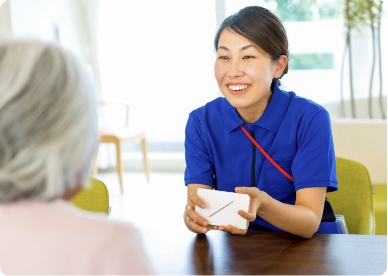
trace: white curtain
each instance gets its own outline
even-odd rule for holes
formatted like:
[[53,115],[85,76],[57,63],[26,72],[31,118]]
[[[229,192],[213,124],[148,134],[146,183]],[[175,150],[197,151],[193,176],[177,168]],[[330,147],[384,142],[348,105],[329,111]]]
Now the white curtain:
[[10,35],[12,32],[11,25],[10,12],[10,8],[9,1],[6,1],[0,0],[0,35]]

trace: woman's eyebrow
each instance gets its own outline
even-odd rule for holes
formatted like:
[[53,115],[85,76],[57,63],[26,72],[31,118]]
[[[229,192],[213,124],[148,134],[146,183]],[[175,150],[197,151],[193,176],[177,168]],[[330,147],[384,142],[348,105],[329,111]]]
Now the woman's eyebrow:
[[250,44],[251,45],[247,45],[241,48],[241,51],[245,50],[251,47],[255,47],[256,48],[255,46]]
[[223,49],[228,51],[230,50],[226,47],[224,46],[220,46],[219,45],[218,50],[221,49]]
[[[250,44],[245,46],[244,46],[239,50],[242,51],[243,51],[251,47],[255,47],[256,46]],[[218,49],[223,49],[227,51],[230,51],[227,47],[223,46],[219,46]]]

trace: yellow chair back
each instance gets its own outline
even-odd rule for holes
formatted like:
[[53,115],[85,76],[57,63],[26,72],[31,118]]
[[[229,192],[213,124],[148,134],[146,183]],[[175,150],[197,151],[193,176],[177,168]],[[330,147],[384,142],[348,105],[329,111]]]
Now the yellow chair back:
[[109,214],[109,195],[108,190],[106,186],[103,182],[99,180],[94,178],[90,178],[90,186],[83,189],[78,193],[70,200],[73,204],[82,209],[94,212]]
[[375,233],[375,227],[372,196],[372,187],[368,171],[364,165],[358,162],[338,157],[336,159],[336,164],[338,184],[338,191],[327,193],[328,199],[334,210],[335,214],[339,214],[344,215],[349,234],[363,234],[370,235]]

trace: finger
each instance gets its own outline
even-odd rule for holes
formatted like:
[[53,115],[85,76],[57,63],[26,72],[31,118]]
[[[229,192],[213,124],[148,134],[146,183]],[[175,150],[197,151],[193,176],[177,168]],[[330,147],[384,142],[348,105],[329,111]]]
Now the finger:
[[188,196],[188,197],[192,204],[196,205],[203,209],[204,208],[206,208],[206,205],[196,193],[190,193]]
[[229,232],[233,234],[244,234],[242,230],[235,227],[231,225],[227,225],[229,226],[219,226],[218,230],[220,231]]
[[187,216],[185,216],[185,223],[188,228],[194,232],[199,233],[207,233],[209,229],[208,228],[198,224],[198,223],[192,220]]
[[236,187],[235,190],[236,193],[243,194],[253,195],[253,189],[250,187]]
[[229,232],[233,234],[235,234],[244,235],[246,232],[246,230],[243,230],[235,227],[231,225],[229,225],[226,227],[228,231]]
[[191,210],[195,207],[194,206],[189,204],[185,206],[184,216],[187,216],[187,211]]
[[245,219],[246,219],[251,222],[255,220],[256,218],[256,214],[249,213],[245,211],[241,210],[239,210],[238,213],[239,215]]
[[186,216],[190,218],[193,221],[202,226],[207,227],[208,225],[208,221],[196,213],[192,206],[188,205],[186,207]]
[[226,226],[218,226],[218,230],[221,231],[226,231],[226,229],[227,231]]

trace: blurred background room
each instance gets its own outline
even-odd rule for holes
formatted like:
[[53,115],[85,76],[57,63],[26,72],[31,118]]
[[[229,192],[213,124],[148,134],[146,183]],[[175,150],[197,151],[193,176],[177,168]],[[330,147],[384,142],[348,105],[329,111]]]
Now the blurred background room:
[[[388,41],[387,2],[378,0],[199,0],[193,1],[163,0],[132,1],[124,0],[0,0],[0,35],[29,36],[59,42],[77,55],[97,85],[100,107],[98,111],[100,130],[118,130],[116,147],[111,136],[101,140],[94,167],[95,177],[105,182],[109,189],[111,218],[129,221],[138,226],[184,227],[182,217],[186,200],[186,190],[183,179],[185,166],[184,147],[185,125],[190,111],[221,95],[213,74],[215,55],[213,41],[217,28],[226,17],[246,6],[263,5],[281,18],[288,33],[290,48],[289,72],[281,81],[284,89],[310,99],[325,107],[331,115],[336,155],[357,161],[367,166],[372,184],[376,234],[387,235],[386,195],[387,171],[387,131],[386,127],[388,78]],[[123,169],[121,180],[117,171],[118,165]]]

